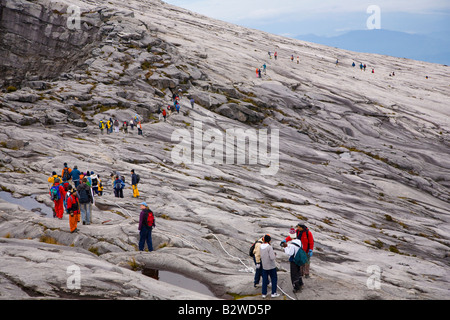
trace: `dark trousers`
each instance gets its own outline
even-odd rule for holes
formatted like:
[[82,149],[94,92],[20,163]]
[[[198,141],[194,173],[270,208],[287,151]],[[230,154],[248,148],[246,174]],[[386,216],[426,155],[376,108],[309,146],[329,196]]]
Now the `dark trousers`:
[[303,284],[302,277],[300,269],[301,267],[291,261],[290,264],[290,272],[291,280],[294,290],[298,290]]
[[119,197],[121,198],[125,197],[123,195],[123,189],[114,189],[115,197]]
[[[262,276],[262,264],[260,261],[260,266],[258,269],[257,266],[255,269],[254,284],[259,284],[260,280]],[[256,260],[254,256],[253,257],[253,259],[256,267],[256,265]]]
[[262,272],[262,281],[263,279],[262,288],[262,294],[265,295],[267,294],[267,287],[269,282],[268,280],[269,276],[272,284],[272,294],[276,293],[277,289],[277,271],[275,267],[274,269],[266,270],[263,269]]
[[147,243],[148,251],[153,251],[152,240],[152,227],[142,226],[141,230],[140,231],[139,250],[139,251],[143,251],[145,247],[145,243]]

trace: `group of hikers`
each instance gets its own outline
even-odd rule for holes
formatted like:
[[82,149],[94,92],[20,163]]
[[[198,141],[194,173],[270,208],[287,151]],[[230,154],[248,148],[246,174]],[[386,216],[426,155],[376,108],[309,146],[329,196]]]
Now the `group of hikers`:
[[111,134],[113,132],[113,128],[114,128],[114,132],[118,133],[121,131],[125,134],[129,133],[128,132],[128,127],[129,125],[132,131],[133,131],[135,126],[136,126],[138,131],[138,135],[142,135],[142,127],[141,122],[138,115],[136,114],[129,122],[125,121],[120,121],[117,119],[113,120],[111,117],[108,121],[103,120],[99,120],[99,129],[100,129],[102,134],[103,134],[105,129],[107,134]]
[[[54,203],[54,218],[62,219],[64,214],[69,214],[69,225],[71,233],[78,231],[78,222],[82,221],[83,225],[89,225],[92,221],[92,206],[94,203],[94,197],[103,195],[104,186],[99,176],[92,171],[80,172],[75,165],[72,170],[65,162],[60,176],[54,170],[48,180],[50,184],[49,189],[50,198]],[[111,184],[114,190],[114,196],[123,198],[123,190],[125,186],[124,178],[118,173],[111,173]],[[139,175],[135,173],[133,168],[131,174],[133,197],[137,199],[140,195],[137,187],[140,179]]]
[[[314,241],[311,231],[304,224],[298,223],[295,228],[291,228],[287,237],[281,241],[280,246],[284,249],[284,253],[289,257],[290,267],[290,277],[294,292],[299,291],[304,284],[302,277],[308,278],[310,273],[310,259],[313,255]],[[258,287],[262,277],[262,297],[266,298],[268,289],[269,277],[271,284],[271,297],[278,297],[277,288],[278,276],[277,278],[276,256],[273,248],[270,243],[272,239],[270,235],[266,234],[259,239],[251,246],[249,254],[253,258],[255,265],[254,288]]]
[[[262,72],[263,70],[266,75],[266,64],[264,63],[263,67],[256,68],[256,76],[259,78],[263,77],[262,76]],[[361,62],[359,66],[361,71],[366,71],[367,65],[362,63]],[[277,60],[278,54],[275,50],[275,52],[273,55],[274,59]],[[300,56],[297,55],[296,60],[297,64],[301,63],[300,62]],[[271,51],[268,52],[269,58],[270,59],[272,59],[272,53]],[[290,59],[293,62],[295,58],[293,54],[291,54]],[[338,66],[339,64],[339,59],[336,59],[335,65]],[[388,75],[390,76],[395,76],[395,72],[393,72]],[[371,71],[371,72],[375,74],[375,70],[373,67]],[[355,62],[352,62],[352,67],[356,66]]]

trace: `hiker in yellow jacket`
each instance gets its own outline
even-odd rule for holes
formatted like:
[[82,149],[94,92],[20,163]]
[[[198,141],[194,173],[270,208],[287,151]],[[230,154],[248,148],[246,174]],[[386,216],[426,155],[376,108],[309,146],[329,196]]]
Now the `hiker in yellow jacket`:
[[55,171],[53,171],[52,174],[53,175],[48,178],[48,182],[52,185],[54,184],[54,180],[55,178],[59,178],[59,177]]

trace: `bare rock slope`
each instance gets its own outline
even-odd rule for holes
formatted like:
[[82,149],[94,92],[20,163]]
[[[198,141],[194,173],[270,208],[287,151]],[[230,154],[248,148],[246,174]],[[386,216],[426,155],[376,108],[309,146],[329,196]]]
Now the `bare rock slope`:
[[[252,241],[264,234],[270,234],[277,254],[279,285],[285,299],[447,299],[449,287],[449,187],[450,183],[449,140],[449,71],[447,66],[371,54],[356,53],[290,39],[222,22],[157,1],[95,1],[0,0],[0,82],[4,91],[0,95],[0,187],[17,198],[30,195],[50,207],[47,178],[54,171],[60,172],[64,163],[100,174],[105,186],[105,196],[96,197],[91,226],[79,225],[80,231],[71,235],[67,216],[60,220],[38,214],[0,198],[0,298],[210,299],[201,294],[157,281],[141,274],[142,269],[170,270],[202,281],[220,298],[260,299],[260,289],[253,288],[253,262],[247,252]],[[279,132],[278,162],[264,162],[262,158],[249,156],[244,163],[208,163],[206,153],[212,140],[205,137],[211,132],[227,146],[226,133],[233,129]],[[287,236],[288,229],[302,221],[314,234],[315,246],[310,275],[301,292],[292,293],[287,258],[277,243]],[[137,252],[139,203],[145,200],[157,216],[153,235],[155,252]],[[98,120],[114,118],[127,122],[137,114],[142,120],[143,137],[129,128],[129,133],[100,134]],[[205,135],[199,151],[193,147],[181,163],[174,160],[180,149],[179,133],[193,142],[199,132]],[[157,107],[166,108],[180,88],[182,93],[180,114],[172,114],[166,122],[158,120]],[[124,199],[113,197],[109,174],[118,171],[127,177]],[[69,287],[67,268],[73,265],[80,267],[81,285],[77,290]],[[133,168],[141,177],[139,200],[132,197],[129,173]],[[265,63],[268,70],[259,79],[254,71]],[[351,66],[352,62],[368,64],[366,72]],[[278,52],[278,60],[269,58],[268,52]],[[290,55],[300,56],[300,63],[290,61]],[[246,154],[246,150],[237,148],[237,154]],[[195,99],[194,109],[189,103],[191,97]],[[79,22],[78,28],[67,21]],[[374,287],[374,276],[380,285]]]

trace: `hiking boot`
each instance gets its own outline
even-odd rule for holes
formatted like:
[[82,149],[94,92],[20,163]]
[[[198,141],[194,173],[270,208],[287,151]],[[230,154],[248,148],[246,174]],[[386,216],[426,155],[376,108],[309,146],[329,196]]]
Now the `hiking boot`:
[[279,293],[275,293],[270,295],[272,296],[270,297],[275,298],[280,296],[280,294]]
[[267,296],[268,295],[262,295],[262,297],[264,300]]

